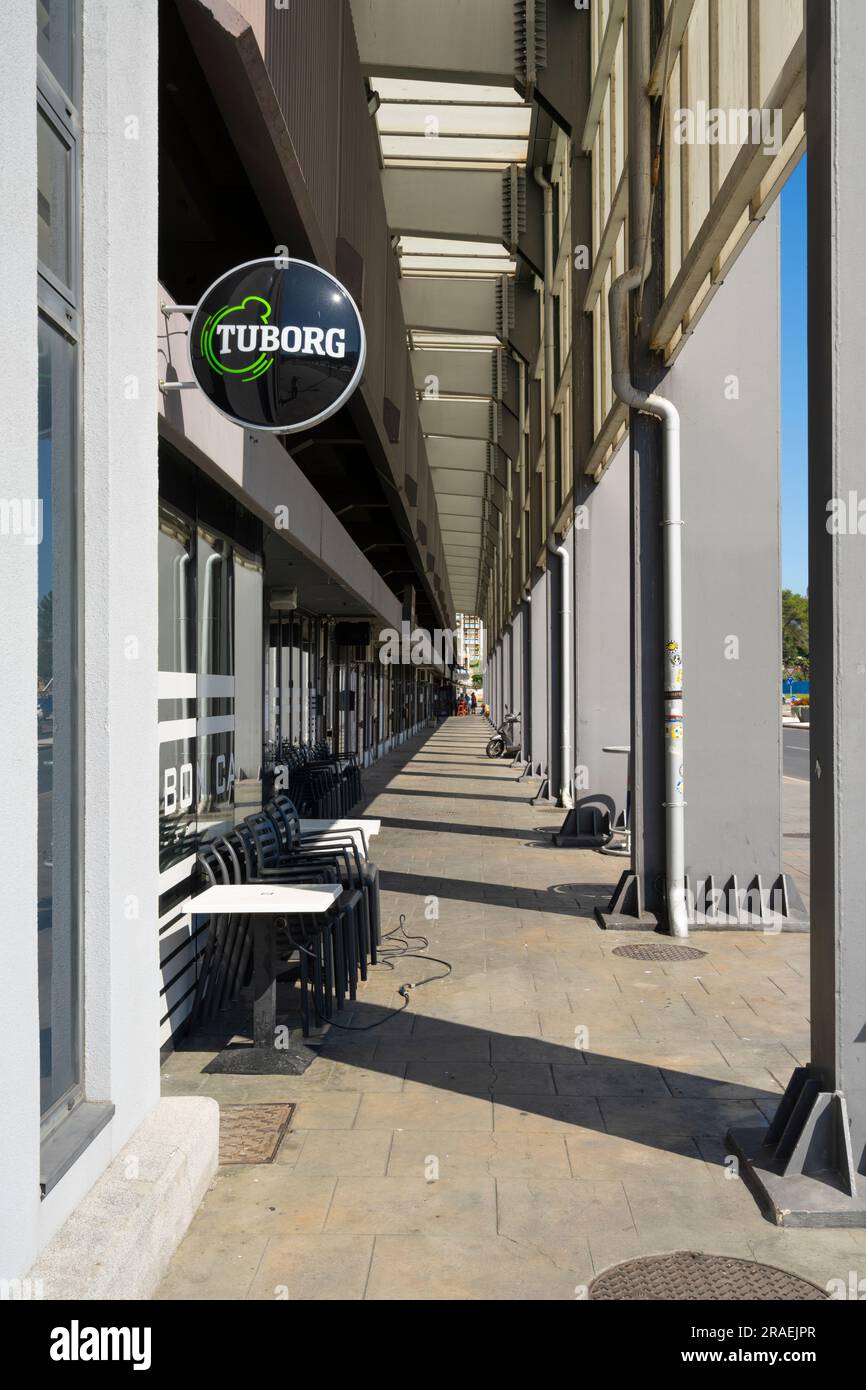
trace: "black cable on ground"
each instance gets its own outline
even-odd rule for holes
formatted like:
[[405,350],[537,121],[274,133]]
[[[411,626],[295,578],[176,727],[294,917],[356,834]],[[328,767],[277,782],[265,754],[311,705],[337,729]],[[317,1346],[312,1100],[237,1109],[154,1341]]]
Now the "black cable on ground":
[[[343,1031],[369,1031],[381,1025],[405,1011],[409,1003],[409,991],[448,977],[454,969],[449,961],[423,954],[429,946],[429,940],[422,935],[408,935],[405,930],[405,915],[400,914],[398,926],[383,935],[382,941],[397,939],[393,947],[378,950],[378,963],[393,971],[395,959],[414,958],[441,964],[446,967],[444,973],[427,977],[415,982],[404,982],[397,990],[403,1000],[403,1005],[370,1024],[354,1026],[341,1024],[332,1019],[326,1019],[325,1022]],[[423,943],[420,952],[409,949],[414,941]]]

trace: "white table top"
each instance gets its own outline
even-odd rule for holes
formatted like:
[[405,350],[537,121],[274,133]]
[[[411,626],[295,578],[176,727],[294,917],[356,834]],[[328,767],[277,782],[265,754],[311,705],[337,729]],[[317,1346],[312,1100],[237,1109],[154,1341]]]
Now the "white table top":
[[251,884],[211,886],[196,896],[188,899],[182,905],[182,911],[196,913],[318,914],[325,912],[341,894],[341,886],[334,884],[301,885],[259,884]]
[[302,819],[300,821],[301,831],[349,831],[359,829],[363,830],[368,837],[376,835],[380,832],[381,824],[380,819],[338,819],[334,820],[318,819]]

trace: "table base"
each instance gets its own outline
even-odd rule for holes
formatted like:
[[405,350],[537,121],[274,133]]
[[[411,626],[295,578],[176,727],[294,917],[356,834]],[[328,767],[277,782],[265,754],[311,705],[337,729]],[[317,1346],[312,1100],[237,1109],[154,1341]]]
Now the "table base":
[[256,1046],[231,1048],[222,1050],[205,1069],[211,1074],[248,1075],[300,1075],[306,1071],[317,1055],[315,1051],[299,1043],[290,1042],[286,1047],[277,1048]]

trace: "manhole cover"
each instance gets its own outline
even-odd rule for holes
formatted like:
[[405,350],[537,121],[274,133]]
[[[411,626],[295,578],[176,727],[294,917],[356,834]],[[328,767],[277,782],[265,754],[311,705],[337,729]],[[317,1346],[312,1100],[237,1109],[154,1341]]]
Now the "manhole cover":
[[272,1162],[289,1125],[296,1106],[292,1102],[220,1106],[219,1164],[262,1164]]
[[707,952],[698,948],[668,944],[653,943],[651,944],[632,944],[619,946],[614,948],[612,954],[631,959],[646,961],[672,961],[697,959],[705,956]]
[[704,1301],[715,1300],[736,1301],[759,1300],[815,1301],[827,1298],[827,1294],[816,1285],[786,1271],[764,1264],[733,1258],[690,1252],[676,1253],[641,1258],[615,1266],[598,1276],[590,1286],[589,1298],[598,1301]]

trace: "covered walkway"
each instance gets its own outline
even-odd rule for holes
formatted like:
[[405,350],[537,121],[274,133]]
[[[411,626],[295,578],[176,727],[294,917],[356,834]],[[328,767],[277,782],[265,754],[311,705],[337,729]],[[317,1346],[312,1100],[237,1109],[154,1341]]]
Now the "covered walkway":
[[573,1299],[606,1266],[642,1254],[683,1248],[753,1258],[803,1274],[821,1284],[847,1277],[866,1260],[866,1231],[781,1230],[764,1221],[723,1146],[729,1123],[769,1116],[794,1066],[808,1059],[808,937],[800,933],[696,932],[689,943],[707,953],[699,959],[657,964],[613,955],[618,944],[653,940],[644,933],[604,934],[593,920],[594,906],[607,901],[620,864],[596,853],[551,847],[549,835],[562,813],[528,804],[536,784],[518,780],[518,770],[485,759],[486,720],[451,719],[388,756],[365,774],[369,814],[383,818],[375,853],[381,871],[384,930],[393,931],[403,914],[407,932],[429,938],[429,954],[451,963],[448,977],[410,991],[406,1008],[398,986],[444,972],[442,964],[411,958],[376,967],[346,1023],[359,1032],[331,1031],[317,1059],[303,1077],[210,1076],[203,1071],[213,1052],[187,1049],[169,1057],[163,1071],[167,1094],[212,1094],[222,1103],[297,1101],[292,1123],[273,1164],[221,1167],[160,1290],[165,1298],[348,1299]]

